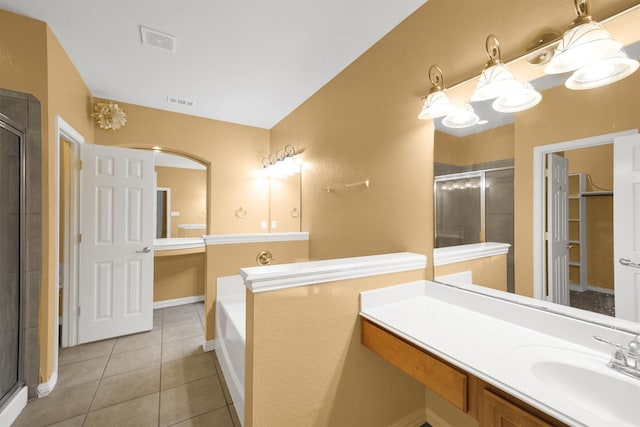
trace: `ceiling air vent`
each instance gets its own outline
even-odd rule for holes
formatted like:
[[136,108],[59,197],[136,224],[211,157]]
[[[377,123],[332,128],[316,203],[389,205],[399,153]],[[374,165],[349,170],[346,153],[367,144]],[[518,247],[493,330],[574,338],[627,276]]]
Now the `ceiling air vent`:
[[195,102],[193,101],[167,96],[167,102],[179,105],[191,107],[195,106]]
[[177,41],[175,36],[155,30],[148,28],[149,27],[140,26],[142,41],[143,46],[148,46],[176,53]]

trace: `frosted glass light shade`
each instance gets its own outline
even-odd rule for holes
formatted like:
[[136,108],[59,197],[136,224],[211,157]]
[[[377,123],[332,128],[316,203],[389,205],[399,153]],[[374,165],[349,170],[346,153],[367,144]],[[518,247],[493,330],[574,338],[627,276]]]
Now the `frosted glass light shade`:
[[493,109],[499,112],[508,113],[512,113],[526,110],[533,107],[539,103],[542,97],[540,93],[536,91],[530,83],[526,82],[521,84],[519,88],[510,90],[509,92],[497,98],[492,104]]
[[471,98],[471,102],[481,101],[496,98],[509,91],[518,88],[520,83],[515,80],[512,74],[508,69],[504,63],[498,63],[484,69],[479,79],[476,89]]
[[564,33],[563,37],[555,51],[554,56],[544,70],[548,74],[554,74],[563,73],[576,70],[589,64],[598,59],[610,56],[622,48],[622,43],[616,40],[612,39],[609,33],[602,25],[597,22],[588,22],[583,24],[575,26]]
[[434,90],[425,98],[423,107],[418,117],[420,119],[433,119],[450,114],[455,108],[450,102],[447,96],[440,90]]
[[638,61],[628,57],[624,50],[620,49],[612,55],[604,59],[598,60],[575,71],[565,82],[566,87],[573,90],[582,90],[596,88],[610,84],[620,80],[634,73],[640,67]]
[[442,124],[447,127],[452,128],[464,128],[472,126],[478,123],[479,119],[475,112],[470,104],[465,104],[464,106],[458,107],[451,113],[444,118]]

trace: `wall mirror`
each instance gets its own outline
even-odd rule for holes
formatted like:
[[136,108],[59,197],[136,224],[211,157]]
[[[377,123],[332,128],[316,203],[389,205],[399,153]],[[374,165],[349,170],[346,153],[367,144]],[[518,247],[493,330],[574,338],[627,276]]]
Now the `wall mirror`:
[[[529,82],[542,94],[542,102],[531,109],[517,113],[498,113],[491,108],[492,100],[472,103],[480,122],[469,128],[454,129],[443,126],[442,118],[434,120],[435,131],[434,146],[435,248],[487,241],[505,242],[513,245],[508,254],[508,291],[528,295],[556,303],[638,322],[640,299],[627,292],[619,293],[616,246],[619,240],[630,239],[629,235],[614,238],[617,224],[613,214],[614,198],[632,196],[614,193],[614,177],[617,166],[613,153],[613,136],[607,140],[603,135],[617,135],[640,128],[639,102],[637,95],[640,90],[640,70],[617,83],[589,90],[570,90],[563,85],[569,74],[546,75],[522,58],[509,66],[515,75],[521,70],[534,76]],[[567,163],[568,170],[568,204],[567,208],[568,254],[565,265],[569,273],[568,293],[564,300],[549,290],[549,261],[536,259],[535,227],[545,227],[550,219],[535,213],[538,206],[531,191],[536,174],[534,160],[534,151],[545,151],[544,164],[548,151],[540,148],[557,146],[562,148],[554,152]],[[640,59],[640,29],[624,29],[625,50],[631,58]],[[635,314],[620,316],[617,307],[635,305]],[[617,35],[614,21],[605,24],[612,34]],[[546,252],[546,245],[543,241],[541,250]],[[638,15],[637,7],[630,14]]]
[[297,232],[301,231],[301,171],[290,175],[282,176],[274,176],[270,177],[270,221],[269,228],[271,232]]
[[154,151],[156,179],[156,203],[155,210],[156,238],[174,238],[197,237],[207,234],[207,180],[208,175],[207,166],[193,159],[181,155],[158,151]]

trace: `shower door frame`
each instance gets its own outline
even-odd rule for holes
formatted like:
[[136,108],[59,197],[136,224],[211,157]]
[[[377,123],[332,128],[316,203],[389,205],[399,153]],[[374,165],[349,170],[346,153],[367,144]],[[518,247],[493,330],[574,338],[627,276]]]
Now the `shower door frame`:
[[19,181],[20,187],[19,214],[19,272],[18,276],[19,284],[19,301],[18,360],[18,380],[4,396],[0,396],[0,409],[8,406],[21,390],[26,389],[26,381],[24,377],[24,372],[25,316],[26,307],[25,296],[25,229],[26,220],[25,216],[26,204],[25,196],[26,180],[25,172],[26,170],[26,155],[25,146],[26,130],[6,116],[0,113],[0,128],[4,129],[19,138],[20,164],[20,177]]

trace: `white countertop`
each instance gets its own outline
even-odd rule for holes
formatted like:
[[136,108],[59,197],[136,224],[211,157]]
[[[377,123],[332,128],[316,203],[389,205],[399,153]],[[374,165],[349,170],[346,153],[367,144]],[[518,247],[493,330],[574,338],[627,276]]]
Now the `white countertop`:
[[195,237],[193,238],[187,237],[183,238],[172,238],[154,239],[154,251],[162,251],[182,249],[188,249],[195,248],[204,247],[204,239],[201,237]]
[[491,256],[507,254],[511,245],[506,243],[492,242],[479,243],[462,245],[439,248],[434,248],[433,253],[433,260],[434,266],[438,266],[477,259]]
[[[589,323],[449,286],[426,281],[422,281],[361,293],[361,315],[386,329],[523,401],[570,425],[593,426],[629,426],[612,414],[603,415],[591,412],[589,402],[579,405],[550,390],[534,377],[525,366],[533,362],[532,358],[539,357],[559,351],[560,358],[569,353],[588,360],[603,375],[619,375],[625,381],[638,381],[615,372],[606,366],[611,354],[610,349],[592,340],[592,335],[600,335],[621,343],[627,343],[632,335]],[[636,398],[640,406],[640,393]]]
[[309,241],[309,232],[284,232],[282,233],[264,233],[242,234],[231,234],[209,235],[204,236],[205,244],[210,245],[241,244],[271,242],[296,241]]

